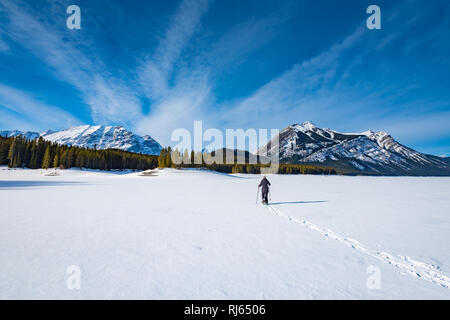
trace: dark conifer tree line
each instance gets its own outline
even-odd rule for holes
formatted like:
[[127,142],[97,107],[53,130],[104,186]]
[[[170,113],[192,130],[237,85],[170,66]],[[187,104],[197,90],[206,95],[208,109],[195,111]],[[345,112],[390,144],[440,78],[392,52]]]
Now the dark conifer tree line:
[[[236,155],[233,164],[225,163],[219,164],[212,161],[214,153],[204,153],[185,150],[181,152],[177,150],[173,150],[169,147],[162,149],[159,156],[139,154],[115,149],[100,150],[61,145],[47,141],[41,138],[33,140],[28,140],[23,137],[0,137],[0,165],[7,165],[11,168],[25,167],[33,169],[42,168],[46,169],[53,168],[67,169],[73,167],[106,170],[122,170],[127,169],[144,170],[158,167],[163,168],[171,167],[176,168],[203,168],[225,173],[242,173],[257,174],[261,173],[261,168],[266,168],[271,165],[258,162],[254,164],[249,161],[248,157],[245,157],[243,163],[238,162]],[[278,174],[336,174],[335,169],[305,164],[279,164]],[[177,163],[181,163],[176,165],[172,159],[181,159]]]
[[42,168],[46,169],[51,168],[60,168],[65,169],[73,167],[106,170],[115,170],[130,169],[143,170],[156,168],[158,165],[158,156],[140,154],[114,149],[100,150],[61,145],[47,141],[41,138],[33,140],[28,140],[21,136],[8,138],[0,136],[0,165],[7,165],[11,168],[25,167],[33,169]]
[[[255,164],[250,163],[247,155],[243,160],[244,163],[238,163],[236,155],[233,164],[226,164],[223,160],[221,165],[211,161],[211,159],[215,153],[204,153],[185,150],[184,152],[180,152],[177,150],[173,150],[173,152],[170,147],[162,149],[158,158],[158,167],[163,168],[169,167],[178,168],[203,168],[225,173],[236,173],[261,174],[261,168],[267,168],[271,166],[268,164],[261,164],[258,158]],[[323,174],[328,175],[337,174],[336,169],[306,164],[279,164],[278,173],[281,174]],[[182,159],[175,162],[182,164],[175,164],[173,159]],[[225,160],[225,155],[223,159]]]

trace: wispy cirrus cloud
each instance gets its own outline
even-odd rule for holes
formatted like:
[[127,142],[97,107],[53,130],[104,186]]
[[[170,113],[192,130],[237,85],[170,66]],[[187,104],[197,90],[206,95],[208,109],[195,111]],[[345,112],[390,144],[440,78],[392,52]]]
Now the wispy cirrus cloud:
[[[10,57],[17,51],[27,58],[30,53],[42,62],[55,78],[45,78],[55,84],[56,79],[76,89],[79,98],[89,106],[92,122],[100,124],[123,124],[141,134],[150,134],[164,144],[169,144],[172,130],[181,127],[190,128],[194,120],[203,120],[206,127],[252,127],[281,128],[292,122],[308,120],[343,131],[377,129],[389,131],[407,143],[421,135],[438,137],[432,123],[439,124],[440,132],[447,132],[442,127],[448,117],[449,99],[444,90],[448,81],[443,72],[435,72],[448,67],[450,10],[446,1],[438,1],[432,7],[422,0],[405,0],[388,9],[382,5],[382,30],[372,31],[366,29],[364,17],[346,19],[345,33],[336,33],[325,40],[327,32],[311,30],[296,33],[297,28],[309,27],[310,20],[299,24],[299,11],[314,7],[313,1],[283,3],[279,6],[256,2],[239,6],[247,13],[223,12],[225,7],[209,0],[180,0],[173,9],[173,3],[163,5],[162,16],[157,11],[159,6],[149,5],[156,13],[151,19],[112,0],[106,6],[80,0],[83,16],[82,30],[73,32],[65,28],[65,8],[69,2],[65,0],[56,1],[28,2],[20,0],[0,0],[0,53]],[[29,100],[35,99],[38,106],[40,94],[26,94]],[[14,111],[4,108],[4,115],[13,118]],[[38,87],[30,80],[25,87],[34,89]],[[11,83],[20,83],[17,78],[11,77]],[[296,48],[294,53],[288,54],[291,46]],[[425,25],[427,30],[415,36]],[[414,14],[419,6],[421,15]],[[219,14],[218,24],[213,14]],[[45,10],[37,7],[45,3]]]
[[[27,93],[5,85],[0,84],[0,112],[0,127],[9,129],[40,130],[40,128],[64,128],[80,124],[80,120],[58,107],[49,105],[39,101],[39,99]],[[11,123],[15,123],[16,127],[10,128]]]
[[291,5],[287,4],[286,6],[263,17],[257,18],[251,18],[232,27],[214,42],[205,48],[204,52],[198,55],[195,63],[199,66],[203,66],[211,69],[213,73],[220,73],[230,68],[235,69],[246,60],[248,55],[252,52],[263,47],[268,44],[279,34],[281,25],[292,18]]
[[[65,11],[65,2],[53,2],[46,7],[50,12],[45,16],[24,2],[8,0],[0,0],[0,4],[5,10],[7,18],[6,28],[10,39],[19,44],[51,67],[56,78],[72,85],[80,92],[83,100],[90,106],[93,123],[118,123],[123,124],[142,133],[151,133],[162,141],[168,143],[168,138],[174,128],[191,125],[194,119],[202,119],[210,124],[219,126],[218,109],[213,92],[215,76],[230,67],[236,67],[250,52],[267,44],[277,33],[277,27],[291,17],[285,7],[263,18],[253,18],[233,26],[221,36],[213,41],[196,48],[196,55],[186,58],[183,51],[187,48],[195,35],[201,28],[201,20],[211,4],[209,0],[194,1],[190,0],[182,0],[173,15],[169,18],[167,30],[151,54],[141,55],[134,69],[127,70],[127,79],[122,79],[111,73],[96,51],[96,44],[85,37],[78,37],[77,33],[70,34],[65,28],[55,28],[53,18],[59,16],[58,25],[63,23],[61,12]],[[146,115],[142,113],[142,104],[137,95],[148,97],[151,102],[150,114]]]
[[169,26],[164,37],[160,41],[153,54],[142,58],[142,62],[137,71],[140,83],[144,91],[152,100],[157,101],[166,96],[170,90],[168,82],[173,70],[175,63],[199,26],[201,18],[208,8],[208,0],[192,1],[194,0],[183,0],[170,20]]
[[[96,59],[95,54],[88,56],[78,47],[86,47],[86,42],[79,46],[76,38],[72,39],[67,34],[68,30],[54,27],[40,12],[36,12],[25,3],[16,1],[0,0],[0,5],[5,11],[8,18],[7,27],[9,38],[18,43],[51,67],[56,77],[72,85],[81,93],[84,100],[91,107],[93,122],[104,123],[115,123],[128,124],[140,115],[141,108],[140,103],[134,92],[121,79],[115,78],[110,74],[100,59]],[[54,4],[53,11],[55,6],[59,8],[61,12],[65,12],[64,6]]]
[[[411,143],[420,136],[430,140],[435,138],[439,131],[441,135],[448,132],[441,124],[450,122],[450,99],[430,98],[430,91],[439,89],[422,82],[421,76],[429,80],[428,68],[439,68],[448,53],[448,48],[441,44],[450,38],[447,31],[449,20],[436,21],[433,29],[423,37],[410,37],[411,33],[428,19],[432,19],[438,9],[427,7],[420,18],[410,19],[411,13],[415,7],[408,7],[404,1],[392,10],[383,13],[391,32],[375,34],[365,28],[364,19],[352,33],[319,54],[302,62],[294,64],[291,68],[265,84],[250,95],[223,108],[225,112],[223,118],[228,125],[256,127],[261,126],[277,126],[281,128],[286,126],[286,119],[293,121],[314,120],[320,125],[329,126],[346,131],[373,129],[386,130],[402,140]],[[406,55],[417,62],[413,71],[408,74],[404,74],[407,69],[402,69],[402,57]],[[430,45],[434,47],[432,57],[422,54]],[[448,10],[440,13],[448,16]],[[397,54],[391,52],[398,50]]]
[[213,41],[198,41],[199,45],[195,47],[195,54],[185,59],[183,52],[189,44],[189,40],[195,36],[195,31],[200,28],[202,15],[206,13],[208,6],[206,1],[194,2],[184,0],[170,20],[170,24],[164,38],[160,42],[153,55],[146,57],[138,70],[139,79],[142,87],[153,102],[150,112],[139,121],[137,128],[139,132],[145,132],[151,129],[159,140],[169,144],[170,133],[178,127],[191,128],[194,120],[202,120],[206,126],[220,127],[222,122],[221,116],[223,112],[217,103],[214,93],[216,78],[224,72],[237,67],[249,53],[262,47],[267,44],[276,36],[278,27],[291,17],[286,7],[259,19],[253,18],[235,25]]
[[144,56],[137,68],[138,81],[145,94],[152,102],[150,113],[142,117],[137,123],[137,131],[143,133],[151,130],[159,141],[168,142],[172,130],[194,120],[199,116],[204,116],[202,108],[210,93],[207,76],[204,72],[191,71],[188,76],[173,82],[174,74],[174,65],[180,58],[183,51],[199,27],[202,15],[206,12],[209,4],[207,0],[196,1],[188,0],[183,0],[171,18],[165,35],[160,41],[153,54]]
[[[224,116],[224,120],[231,124],[242,123],[244,119],[251,119],[255,124],[265,122],[264,119],[269,119],[273,123],[275,117],[279,117],[281,121],[285,120],[287,112],[300,111],[298,108],[304,107],[306,103],[314,103],[316,108],[319,107],[317,102],[323,102],[326,97],[323,93],[329,86],[330,82],[334,81],[338,70],[338,66],[337,62],[341,54],[347,49],[351,47],[360,41],[363,33],[363,28],[360,27],[353,33],[340,42],[316,56],[303,62],[293,65],[291,69],[283,73],[260,88],[255,92],[237,103],[229,109]],[[314,102],[310,100],[312,96],[318,100]]]

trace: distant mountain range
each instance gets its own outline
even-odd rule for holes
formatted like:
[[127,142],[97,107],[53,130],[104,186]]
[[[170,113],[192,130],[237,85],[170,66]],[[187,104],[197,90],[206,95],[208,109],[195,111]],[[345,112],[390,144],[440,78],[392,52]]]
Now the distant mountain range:
[[[360,133],[343,133],[328,129],[319,128],[309,121],[301,124],[293,124],[282,130],[279,135],[279,154],[281,163],[302,164],[311,164],[334,168],[343,173],[354,174],[399,175],[425,175],[450,176],[450,157],[445,158],[424,154],[407,147],[399,143],[387,133],[368,131]],[[34,132],[10,131],[0,131],[0,136],[23,136],[28,139],[40,138],[60,144],[101,149],[111,148],[146,154],[158,155],[162,148],[160,144],[149,136],[139,136],[121,126],[96,126],[84,125],[60,131],[54,131],[48,130],[41,133]],[[272,144],[270,141],[265,147],[258,150],[255,154],[262,157],[270,156]],[[246,152],[246,159],[253,155]]]
[[0,131],[0,136],[22,136],[28,139],[35,139],[41,137],[46,140],[61,144],[81,147],[103,149],[117,149],[144,154],[159,155],[162,148],[158,142],[148,135],[140,136],[135,134],[121,126],[97,126],[83,125],[59,131],[48,130],[41,133],[27,131],[25,132],[14,130],[10,130]]
[[[342,133],[329,129],[319,128],[309,121],[301,124],[294,124],[282,130],[279,135],[279,148],[280,162],[303,164],[308,163],[337,168],[347,173],[364,174],[397,175],[439,175],[446,176],[450,175],[450,158],[442,158],[435,156],[423,154],[399,143],[387,133],[383,132]],[[270,141],[264,148],[260,148],[256,153],[261,156],[270,156],[272,143]]]

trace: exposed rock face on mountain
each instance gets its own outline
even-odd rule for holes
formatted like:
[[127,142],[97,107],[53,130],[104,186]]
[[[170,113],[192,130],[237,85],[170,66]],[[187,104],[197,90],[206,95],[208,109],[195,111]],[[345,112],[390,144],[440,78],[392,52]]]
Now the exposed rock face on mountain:
[[85,125],[58,131],[47,130],[41,133],[34,132],[8,131],[0,131],[0,135],[5,136],[14,136],[21,135],[29,139],[35,139],[41,137],[46,140],[61,144],[90,148],[105,149],[118,149],[132,152],[155,155],[159,154],[162,148],[160,144],[148,135],[143,136],[139,136],[121,126],[94,126]]
[[[340,133],[333,130],[320,128],[309,122],[301,124],[294,124],[282,130],[279,135],[279,153],[281,162],[292,163],[313,163],[345,169],[357,173],[400,175],[450,175],[450,167],[448,158],[441,158],[420,153],[399,143],[388,134],[384,132],[376,132],[368,131],[361,133]],[[275,151],[270,149],[274,143],[270,142],[265,146],[257,151],[257,155],[266,156]]]

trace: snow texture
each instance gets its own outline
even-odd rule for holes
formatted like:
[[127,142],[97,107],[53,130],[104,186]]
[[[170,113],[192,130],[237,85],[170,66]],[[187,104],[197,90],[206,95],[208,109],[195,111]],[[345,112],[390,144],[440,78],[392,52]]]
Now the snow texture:
[[28,139],[34,139],[41,137],[46,140],[60,144],[89,148],[106,149],[118,149],[133,152],[146,154],[159,155],[162,148],[160,144],[148,135],[142,137],[135,134],[121,126],[97,126],[84,125],[59,131],[48,130],[41,133],[32,132],[8,131],[0,131],[0,135],[5,136],[16,136],[21,135]]
[[[312,123],[308,121],[301,124],[294,124],[282,130],[278,136],[279,142],[279,152],[281,160],[287,160],[295,156],[299,162],[307,162],[322,163],[328,160],[336,161],[350,159],[349,163],[357,170],[366,170],[369,168],[373,171],[378,171],[371,166],[371,164],[387,168],[392,172],[392,168],[397,168],[405,172],[411,171],[411,166],[420,166],[425,167],[429,166],[446,169],[449,167],[444,162],[434,159],[414,150],[402,145],[395,140],[388,134],[381,131],[377,132],[367,131],[360,133],[342,133],[329,129],[323,129],[316,126]],[[268,146],[264,146],[257,151],[257,155],[268,156],[272,152],[271,145],[276,145],[270,141]],[[362,165],[361,161],[367,165]]]
[[[450,177],[396,177],[296,176],[268,175],[272,185],[270,206],[255,205],[257,186],[261,177],[257,175],[229,175],[200,170],[157,170],[145,172],[105,172],[89,170],[58,170],[58,175],[50,175],[54,170],[12,170],[2,167],[0,173],[0,298],[117,299],[141,298],[150,299],[450,299],[450,293],[450,215]],[[78,265],[81,271],[80,290],[69,290],[66,285],[68,277],[67,266]],[[373,267],[380,270],[380,289],[371,289],[367,286]]]

